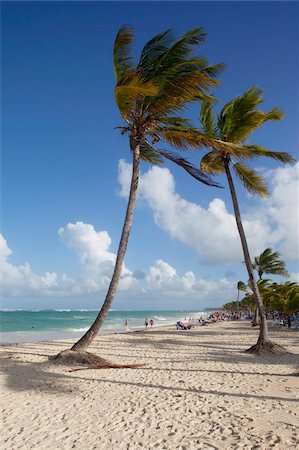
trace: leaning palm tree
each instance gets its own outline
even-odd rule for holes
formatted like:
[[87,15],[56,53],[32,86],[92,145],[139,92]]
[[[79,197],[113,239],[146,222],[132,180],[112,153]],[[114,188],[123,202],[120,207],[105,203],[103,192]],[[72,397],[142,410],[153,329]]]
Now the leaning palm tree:
[[133,162],[132,175],[128,203],[114,270],[105,300],[99,313],[94,322],[82,338],[72,346],[72,351],[83,351],[89,346],[98,333],[108,313],[115,295],[120,278],[132,223],[138,185],[140,160],[160,165],[164,157],[179,165],[199,181],[208,185],[220,186],[214,182],[202,170],[195,167],[172,151],[164,151],[156,149],[155,143],[161,140],[170,145],[175,149],[195,148],[198,144],[189,121],[177,115],[187,103],[200,99],[206,98],[211,87],[217,84],[216,77],[223,65],[209,66],[204,58],[194,55],[194,49],[205,40],[205,33],[200,29],[194,29],[186,33],[179,40],[174,40],[169,31],[159,34],[149,41],[143,49],[138,64],[133,61],[131,47],[133,40],[132,30],[123,26],[119,31],[115,41],[114,50],[114,66],[116,78],[115,99],[125,125],[119,127],[122,134],[128,134],[130,148]]
[[240,291],[246,292],[247,291],[247,287],[245,283],[242,281],[238,281],[237,286],[238,295],[237,298],[237,312],[239,309],[239,301]]
[[204,102],[201,112],[202,129],[198,133],[198,137],[201,142],[208,137],[211,141],[209,146],[211,150],[201,159],[201,167],[208,174],[216,175],[225,173],[227,178],[232,200],[238,231],[239,233],[250,284],[252,288],[261,320],[260,334],[256,345],[252,346],[248,351],[254,353],[270,352],[274,353],[282,351],[281,347],[269,341],[267,322],[263,303],[258,288],[243,227],[236,193],[231,171],[231,166],[235,173],[249,192],[262,196],[266,196],[268,192],[265,182],[261,175],[251,168],[244,164],[244,161],[260,157],[269,157],[284,163],[293,163],[295,158],[284,152],[277,152],[255,145],[246,144],[247,139],[251,133],[267,121],[274,120],[280,120],[284,115],[277,107],[266,113],[256,108],[263,100],[262,91],[255,86],[245,92],[242,96],[234,98],[223,107],[218,118],[214,115],[212,101],[208,100]]
[[268,248],[263,252],[254,258],[253,268],[257,270],[260,280],[264,273],[269,274],[282,275],[280,276],[288,277],[289,275],[287,271],[285,266],[285,262],[280,259],[280,254],[272,249]]

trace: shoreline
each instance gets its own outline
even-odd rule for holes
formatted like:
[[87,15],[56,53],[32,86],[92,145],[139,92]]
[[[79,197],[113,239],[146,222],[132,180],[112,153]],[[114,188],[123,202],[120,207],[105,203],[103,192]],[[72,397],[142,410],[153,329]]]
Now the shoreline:
[[[84,327],[80,327],[80,323],[78,323],[78,327],[69,327],[37,329],[39,328],[34,326],[30,329],[24,330],[0,331],[0,346],[11,344],[40,342],[44,341],[66,339],[78,339],[82,337],[92,323],[93,319],[90,323]],[[128,332],[124,325],[118,321],[114,324],[109,323],[105,323],[99,332],[99,336],[108,334],[132,332],[146,330],[142,320],[130,316],[129,321]],[[182,315],[186,316],[187,312],[177,311],[173,311],[174,316],[170,317],[162,318],[157,317],[157,311],[144,311],[144,313],[152,313],[154,320],[154,327],[175,326],[176,321],[182,320]],[[195,318],[195,317],[207,315],[207,312],[189,312],[188,316]],[[151,328],[150,323],[147,329]],[[166,312],[165,311],[161,311],[162,314]]]
[[[20,331],[0,332],[0,348],[13,345],[24,344],[42,343],[53,342],[58,342],[62,340],[74,340],[78,339],[83,336],[83,335],[87,329],[84,331],[80,331],[74,332],[62,330],[28,331]],[[104,330],[98,334],[98,337],[109,335],[122,334],[126,334],[143,332],[148,332],[153,329],[170,328],[174,328],[176,324],[158,324],[151,327],[145,328],[145,326],[141,327],[130,328],[129,330],[123,330],[123,331],[116,329],[118,331],[108,330]],[[18,336],[23,335],[26,340],[26,336],[30,338],[29,333],[32,337],[32,339],[21,341],[6,342],[2,342],[3,335],[11,335]],[[43,335],[49,338],[42,339]],[[58,337],[59,334],[62,337]],[[41,339],[38,338],[40,335]]]
[[146,449],[193,450],[250,450],[254,449],[295,450],[299,440],[298,424],[299,410],[298,364],[299,354],[297,330],[279,329],[270,328],[270,336],[274,341],[287,347],[292,354],[277,356],[258,356],[244,353],[245,349],[256,342],[258,333],[246,321],[231,321],[196,327],[190,331],[176,330],[174,326],[166,326],[133,332],[101,335],[97,337],[88,350],[114,363],[121,364],[145,364],[141,367],[68,372],[71,367],[51,363],[48,358],[67,348],[75,339],[29,343],[11,344],[0,348],[2,364],[2,418],[3,430],[0,440],[1,449],[6,450],[17,448],[24,450],[84,450],[142,450]]

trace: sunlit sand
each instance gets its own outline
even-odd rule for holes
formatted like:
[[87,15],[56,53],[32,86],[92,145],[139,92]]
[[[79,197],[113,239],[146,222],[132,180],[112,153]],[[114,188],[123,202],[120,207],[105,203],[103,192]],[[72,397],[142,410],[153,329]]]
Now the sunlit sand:
[[282,356],[254,356],[242,352],[257,340],[257,330],[252,329],[248,322],[224,322],[195,328],[190,331],[176,330],[174,326],[133,333],[102,336],[95,341],[89,350],[117,363],[142,363],[147,365],[141,368],[90,370],[69,373],[70,367],[50,363],[47,358],[70,346],[70,341],[53,341],[5,346],[1,347],[2,365],[2,420],[1,449],[97,450],[152,449],[231,449],[297,449],[299,440],[298,424],[299,408],[298,330],[271,329],[270,336],[276,342],[284,345],[293,353]]

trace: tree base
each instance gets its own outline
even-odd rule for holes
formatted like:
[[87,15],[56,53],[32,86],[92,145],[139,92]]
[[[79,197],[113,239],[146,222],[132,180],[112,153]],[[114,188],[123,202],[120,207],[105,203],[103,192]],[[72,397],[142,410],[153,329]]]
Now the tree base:
[[279,355],[286,354],[290,353],[286,350],[286,348],[280,345],[274,343],[270,341],[265,341],[267,342],[259,342],[248,349],[244,351],[247,353],[257,354],[259,355],[264,354],[268,354]]
[[74,371],[92,369],[120,368],[127,368],[144,366],[144,364],[129,364],[125,365],[115,364],[96,355],[88,352],[82,351],[64,350],[54,357],[48,358],[52,361],[57,364],[86,366],[87,367],[74,368],[69,370],[70,372]]

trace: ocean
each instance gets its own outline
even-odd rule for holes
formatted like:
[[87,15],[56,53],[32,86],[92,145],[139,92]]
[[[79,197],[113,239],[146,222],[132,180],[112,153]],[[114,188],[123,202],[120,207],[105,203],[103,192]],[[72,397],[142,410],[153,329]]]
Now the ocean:
[[[92,323],[96,317],[98,310],[94,310],[78,309],[74,310],[68,309],[63,309],[47,310],[38,309],[34,310],[0,310],[0,344],[5,344],[23,342],[32,342],[56,339],[72,338],[76,339],[82,336]],[[111,309],[99,334],[107,333],[126,332],[124,321],[128,320],[128,328],[133,331],[144,327],[145,318],[154,320],[154,326],[173,324],[177,321],[201,316],[205,318],[206,312],[176,311],[137,311],[129,310],[121,311]]]

